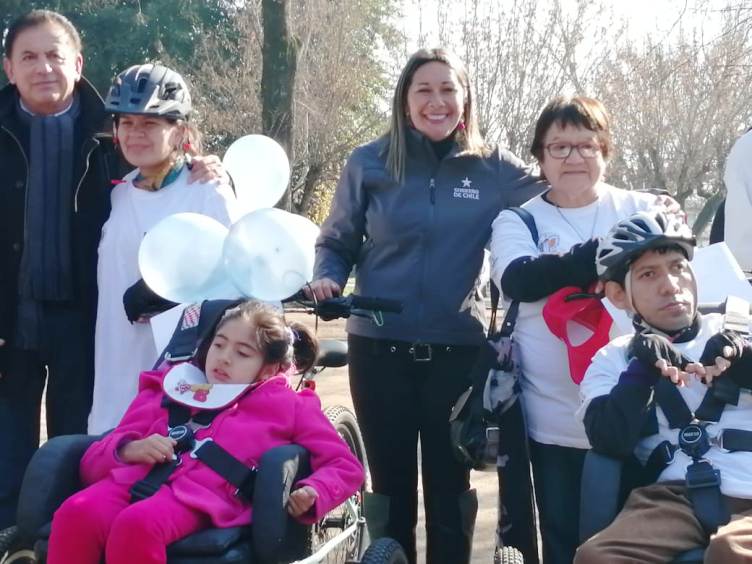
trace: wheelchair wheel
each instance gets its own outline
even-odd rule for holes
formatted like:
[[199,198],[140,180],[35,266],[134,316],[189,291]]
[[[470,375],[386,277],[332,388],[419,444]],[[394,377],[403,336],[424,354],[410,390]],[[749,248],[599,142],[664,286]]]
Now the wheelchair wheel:
[[409,564],[406,555],[400,544],[395,540],[387,537],[383,537],[376,540],[370,545],[363,555],[360,564]]
[[38,562],[34,551],[29,548],[23,547],[19,535],[18,528],[14,526],[0,531],[0,564],[34,564]]
[[[311,553],[315,553],[325,544],[347,528],[355,525],[354,532],[325,556],[322,563],[339,564],[346,561],[358,560],[364,548],[365,522],[362,516],[362,503],[365,486],[364,484],[350,499],[330,512],[320,521],[311,527],[310,540]],[[344,406],[330,406],[323,411],[353,453],[365,467],[366,463],[364,444],[354,414]]]
[[521,552],[515,548],[510,546],[505,546],[501,547],[497,546],[494,555],[494,564],[524,564],[524,558]]

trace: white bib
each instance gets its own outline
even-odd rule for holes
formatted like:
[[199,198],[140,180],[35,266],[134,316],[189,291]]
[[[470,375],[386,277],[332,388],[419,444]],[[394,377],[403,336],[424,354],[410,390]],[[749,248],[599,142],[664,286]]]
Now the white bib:
[[251,384],[214,384],[208,383],[205,375],[199,368],[189,363],[184,363],[176,366],[167,373],[163,381],[164,392],[173,400],[183,405],[211,410],[224,408],[236,402],[245,391],[249,388]]

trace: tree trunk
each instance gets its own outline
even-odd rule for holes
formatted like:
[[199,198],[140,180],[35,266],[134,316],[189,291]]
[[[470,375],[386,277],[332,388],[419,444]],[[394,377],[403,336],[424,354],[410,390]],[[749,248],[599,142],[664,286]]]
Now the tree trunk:
[[698,214],[692,227],[692,230],[695,235],[699,235],[714,218],[719,205],[723,202],[726,193],[718,192],[706,200],[702,208]]
[[[264,37],[262,51],[263,62],[261,86],[262,108],[262,123],[263,133],[279,142],[285,150],[291,162],[293,161],[294,131],[294,115],[293,110],[298,44],[290,29],[290,9],[288,0],[262,0],[263,32]],[[291,209],[289,185],[278,206],[284,209]]]

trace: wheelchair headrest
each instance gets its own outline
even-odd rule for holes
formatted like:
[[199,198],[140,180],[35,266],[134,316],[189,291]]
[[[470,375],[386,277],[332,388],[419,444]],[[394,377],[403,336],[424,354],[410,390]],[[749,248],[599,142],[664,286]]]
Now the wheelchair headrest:
[[193,304],[186,307],[183,312],[168,344],[156,363],[155,368],[159,367],[165,362],[173,362],[193,359],[206,339],[213,334],[225,311],[240,304],[243,300],[239,299],[231,300],[224,299],[220,300],[206,300],[199,304]]

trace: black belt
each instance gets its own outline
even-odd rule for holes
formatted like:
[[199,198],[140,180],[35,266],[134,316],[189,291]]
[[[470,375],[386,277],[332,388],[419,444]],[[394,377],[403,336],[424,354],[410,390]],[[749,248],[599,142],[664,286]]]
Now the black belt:
[[436,357],[447,355],[462,353],[468,353],[479,348],[474,345],[455,345],[415,342],[414,343],[403,341],[389,341],[377,339],[371,339],[373,352],[377,354],[386,354],[407,356],[412,360],[416,362],[427,362],[432,361]]

